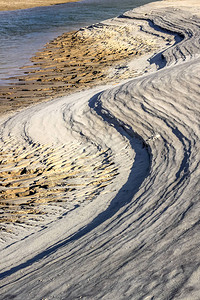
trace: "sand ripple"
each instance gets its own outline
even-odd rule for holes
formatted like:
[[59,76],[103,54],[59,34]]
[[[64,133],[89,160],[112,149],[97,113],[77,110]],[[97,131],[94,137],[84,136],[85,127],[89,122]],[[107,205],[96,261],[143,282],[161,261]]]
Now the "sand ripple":
[[[199,211],[200,145],[199,140],[200,132],[199,71],[200,67],[199,50],[199,20],[196,14],[192,16],[187,11],[177,10],[174,15],[174,8],[157,9],[153,6],[146,6],[125,14],[130,18],[149,18],[154,24],[181,34],[185,38],[181,42],[157,54],[166,58],[166,67],[152,73],[134,79],[115,87],[101,87],[62,98],[24,110],[1,124],[1,145],[5,150],[2,175],[5,186],[1,189],[4,196],[7,190],[6,184],[16,184],[18,174],[12,172],[21,171],[20,184],[24,186],[31,180],[40,176],[40,184],[37,188],[41,199],[46,177],[48,185],[52,174],[53,186],[48,186],[47,199],[51,199],[50,191],[60,188],[59,197],[69,197],[80,206],[69,212],[63,200],[62,206],[68,213],[58,220],[56,212],[51,224],[30,236],[2,250],[3,263],[1,276],[3,286],[3,296],[19,299],[138,299],[199,299],[200,253],[199,224],[200,216]],[[62,188],[71,183],[70,174],[76,171],[76,181],[75,190],[64,192]],[[16,141],[26,147],[26,158],[17,145]],[[33,179],[30,170],[37,170],[41,173],[36,173]],[[78,182],[83,182],[83,188],[78,188]],[[44,169],[43,164],[54,169]],[[22,155],[20,162],[14,160]],[[68,179],[62,177],[64,171]],[[9,139],[13,139],[13,143],[8,143]],[[57,173],[56,168],[63,169]]]

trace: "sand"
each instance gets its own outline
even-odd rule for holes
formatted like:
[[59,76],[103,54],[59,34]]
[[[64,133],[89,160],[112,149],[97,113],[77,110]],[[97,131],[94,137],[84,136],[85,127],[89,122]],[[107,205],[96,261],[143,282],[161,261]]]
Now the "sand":
[[[31,66],[24,66],[23,69],[26,75],[9,79],[14,82],[6,86],[2,86],[0,92],[0,111],[3,113],[27,106],[31,103],[41,102],[55,97],[61,96],[99,84],[113,81],[113,76],[116,82],[120,82],[120,80],[131,78],[143,73],[148,70],[150,66],[145,63],[142,69],[140,64],[139,71],[134,61],[141,60],[145,56],[145,62],[156,50],[164,48],[167,45],[175,43],[175,36],[166,32],[154,33],[155,30],[149,26],[148,21],[132,22],[128,22],[122,18],[115,18],[115,19],[104,21],[98,24],[81,29],[75,32],[70,32],[58,37],[46,45],[43,50],[35,55],[31,60],[34,64]],[[149,35],[140,30],[140,26],[149,31]]]
[[[199,284],[200,268],[199,206],[200,146],[199,140],[200,132],[199,72],[200,62],[199,42],[200,4],[195,1],[188,4],[184,1],[162,1],[149,4],[125,13],[121,16],[58,38],[36,55],[35,62],[41,61],[41,90],[48,80],[56,86],[52,76],[57,76],[57,71],[44,72],[45,66],[51,67],[56,56],[60,69],[63,63],[57,59],[62,57],[61,48],[65,51],[64,41],[79,38],[83,39],[82,52],[87,58],[83,60],[76,52],[76,47],[70,49],[69,54],[79,59],[75,71],[84,82],[66,95],[49,101],[22,107],[16,105],[17,111],[7,111],[0,117],[1,175],[1,211],[2,215],[1,252],[1,299],[190,299],[198,300],[200,292]],[[95,63],[93,71],[98,71],[101,77],[94,76],[94,83],[91,75],[81,73],[87,64],[88,56],[92,65],[91,55]],[[28,76],[39,76],[34,69]],[[105,49],[101,40],[102,33],[105,37]],[[138,50],[131,55],[131,48]],[[23,84],[29,86],[24,77]],[[66,70],[71,66],[66,62]],[[105,58],[103,66],[99,63]],[[62,85],[63,75],[59,81]],[[50,57],[51,50],[55,55]],[[93,37],[97,37],[95,45]],[[102,50],[94,54],[98,48]]]
[[25,9],[36,7],[47,6],[53,5],[66,3],[71,2],[76,2],[79,0],[0,0],[0,11],[12,10]]

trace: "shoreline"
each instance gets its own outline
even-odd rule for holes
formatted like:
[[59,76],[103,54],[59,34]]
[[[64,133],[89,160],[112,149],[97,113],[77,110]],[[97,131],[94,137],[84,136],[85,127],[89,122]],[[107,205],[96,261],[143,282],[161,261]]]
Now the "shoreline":
[[[118,17],[90,26],[84,27],[76,31],[65,33],[45,45],[43,49],[30,59],[33,65],[22,67],[24,75],[8,78],[15,81],[11,84],[1,86],[0,93],[0,108],[1,114],[28,106],[32,104],[45,101],[62,96],[103,84],[109,84],[114,81],[119,82],[122,80],[133,78],[156,69],[156,64],[151,66],[148,60],[154,53],[174,44],[176,35],[162,31],[157,34],[156,30],[150,27],[147,20],[141,20],[127,23],[123,17]],[[149,34],[140,31],[140,25],[149,30]]]
[[68,3],[73,2],[77,2],[80,0],[43,0],[45,1],[39,0],[12,0],[1,0],[0,7],[0,11],[7,11],[16,10],[33,8],[37,7],[50,6],[55,5]]
[[[111,83],[114,75],[113,80],[127,79],[136,77],[151,70],[156,70],[156,61],[154,67],[147,62],[148,58],[140,59],[142,56],[149,55],[149,59],[153,56],[153,52],[159,51],[168,44],[170,48],[175,42],[173,32],[162,36],[162,30],[153,41],[153,34],[150,43],[148,41],[148,36],[140,39],[138,27],[133,29],[137,32],[132,34],[133,43],[129,44],[129,37],[126,32],[125,44],[120,34],[131,30],[123,27],[123,21],[116,17],[112,19],[110,25],[108,20],[83,28],[81,28],[77,31],[65,33],[46,44],[41,51],[37,52],[29,61],[34,65],[26,66],[22,66],[20,69],[24,70],[24,75],[14,77],[12,76],[7,79],[13,81],[12,83],[0,85],[0,115],[18,110],[40,102],[51,100],[55,97],[60,97],[66,95],[92,87],[100,85],[104,82]],[[194,8],[185,0],[178,0],[175,2],[172,0],[164,0],[150,3],[152,8],[167,7],[178,7],[194,11],[195,7],[199,7],[198,0],[193,0]],[[109,40],[111,36],[109,33],[110,27],[116,27],[113,31],[115,37],[119,39],[120,46],[116,45],[116,40],[114,41],[115,45],[107,51],[106,48],[110,46]],[[142,61],[142,70],[137,62],[135,70],[133,65],[138,59]],[[74,67],[70,68],[71,61],[71,56],[74,63]],[[148,18],[144,17],[143,23],[148,22]],[[119,19],[118,25],[112,21]],[[103,31],[97,29],[103,25]],[[66,2],[78,2],[75,0],[71,0]],[[69,56],[71,50],[73,55]],[[66,45],[69,41],[70,46]],[[75,46],[72,45],[75,40]],[[80,48],[78,43],[81,43]],[[149,5],[147,3],[144,7]],[[97,35],[97,42],[95,35]]]

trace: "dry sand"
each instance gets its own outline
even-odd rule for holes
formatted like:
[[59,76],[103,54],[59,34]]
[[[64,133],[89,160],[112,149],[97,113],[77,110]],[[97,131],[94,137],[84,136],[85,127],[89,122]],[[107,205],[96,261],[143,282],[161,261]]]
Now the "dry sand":
[[[63,90],[65,75],[72,71],[70,63],[61,61],[69,55],[74,57],[74,72],[68,80],[75,85],[73,79],[83,83],[72,89],[75,93],[22,109],[17,105],[18,112],[6,113],[0,119],[1,172],[1,212],[2,216],[1,251],[1,299],[181,299],[199,300],[200,256],[199,222],[200,218],[199,192],[200,104],[199,100],[200,62],[199,30],[200,24],[200,3],[191,0],[189,5],[184,1],[163,1],[146,5],[128,12],[121,16],[58,38],[35,57],[36,67],[41,60],[41,75],[34,69],[26,77],[40,79],[41,89],[49,82],[54,86],[59,70],[63,69],[59,78]],[[70,43],[71,39],[78,42],[80,55]],[[25,77],[21,80],[25,87],[31,87]],[[24,92],[16,89],[17,94]],[[88,70],[88,62],[92,69]]]
[[13,10],[24,9],[36,7],[43,6],[48,6],[53,5],[66,3],[71,2],[76,2],[79,0],[0,0],[0,11]]

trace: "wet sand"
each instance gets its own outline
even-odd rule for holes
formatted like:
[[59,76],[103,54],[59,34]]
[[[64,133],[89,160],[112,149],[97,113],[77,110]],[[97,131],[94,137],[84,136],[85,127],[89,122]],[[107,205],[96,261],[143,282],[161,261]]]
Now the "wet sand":
[[[150,57],[155,52],[167,45],[171,45],[175,42],[174,35],[166,32],[161,32],[156,35],[150,34],[154,31],[149,25],[147,20],[140,21],[128,22],[122,18],[116,18],[81,29],[75,32],[70,32],[62,35],[46,45],[43,50],[35,55],[31,60],[33,65],[23,67],[25,76],[11,78],[14,83],[0,88],[0,110],[1,114],[21,108],[39,102],[44,101],[78,91],[107,82],[108,83],[114,81],[119,82],[122,80],[137,76],[146,72],[151,68],[149,63],[136,63],[136,60],[142,60],[145,55],[146,62],[146,56]],[[140,29],[141,25],[144,29],[144,33]],[[150,31],[147,36],[145,30]]]

